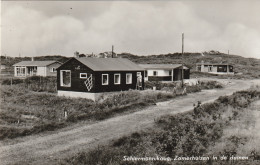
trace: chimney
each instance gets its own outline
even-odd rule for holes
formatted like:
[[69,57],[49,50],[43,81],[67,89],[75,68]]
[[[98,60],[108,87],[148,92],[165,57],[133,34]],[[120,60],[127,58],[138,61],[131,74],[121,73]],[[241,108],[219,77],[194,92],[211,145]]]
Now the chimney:
[[31,61],[34,61],[34,57],[31,57]]
[[114,46],[112,44],[112,57],[113,59],[114,50]]

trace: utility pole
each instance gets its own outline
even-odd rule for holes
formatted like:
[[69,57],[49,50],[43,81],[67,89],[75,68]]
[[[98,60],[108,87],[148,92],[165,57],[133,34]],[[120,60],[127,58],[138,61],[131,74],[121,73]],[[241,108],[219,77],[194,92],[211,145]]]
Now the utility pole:
[[114,46],[112,44],[112,57],[113,59],[114,50]]
[[183,78],[184,80],[184,67],[183,62],[184,48],[184,33],[182,33],[182,89],[184,85]]

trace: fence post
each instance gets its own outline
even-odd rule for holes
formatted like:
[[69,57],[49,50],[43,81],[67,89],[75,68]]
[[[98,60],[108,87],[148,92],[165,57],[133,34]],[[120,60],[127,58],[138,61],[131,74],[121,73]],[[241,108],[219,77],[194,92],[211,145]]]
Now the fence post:
[[11,88],[12,86],[12,76],[11,78]]

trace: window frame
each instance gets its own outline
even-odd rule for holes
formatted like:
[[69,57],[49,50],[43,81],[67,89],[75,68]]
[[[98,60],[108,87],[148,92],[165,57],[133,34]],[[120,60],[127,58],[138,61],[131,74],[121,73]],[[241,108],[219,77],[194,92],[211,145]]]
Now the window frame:
[[[87,79],[87,73],[80,73],[80,78],[83,79]],[[86,75],[86,77],[82,77],[82,75]]]
[[[71,87],[71,70],[64,70],[60,70],[60,86],[63,87]],[[64,85],[63,80],[63,74],[62,73],[63,71],[67,72],[68,71],[70,74],[70,81],[69,85]]]
[[55,73],[53,72],[57,72],[56,68],[52,67],[51,69],[50,67],[50,72]]
[[[132,73],[126,73],[126,84],[132,84]],[[131,77],[131,82],[128,83],[127,80],[127,76],[130,75]]]
[[19,66],[17,67],[16,68],[16,73],[17,77],[26,77],[26,67],[24,66]]
[[148,77],[148,71],[146,69],[144,72],[144,77]]
[[208,72],[213,72],[212,69],[213,71],[213,66],[208,66]]
[[[115,73],[114,75],[114,84],[117,85],[121,84],[121,74],[119,73]],[[119,82],[117,83],[115,82],[116,78],[115,77],[118,76],[119,76]]]
[[[102,80],[102,85],[109,85],[109,74],[102,74],[101,78]],[[107,83],[103,83],[103,76],[107,75],[105,76],[107,76]]]
[[172,70],[169,70],[169,76],[172,76]]

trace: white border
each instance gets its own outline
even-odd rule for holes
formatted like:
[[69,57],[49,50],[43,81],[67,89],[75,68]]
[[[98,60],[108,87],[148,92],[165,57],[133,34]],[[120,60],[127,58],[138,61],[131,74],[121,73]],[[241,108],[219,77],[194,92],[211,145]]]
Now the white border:
[[[102,85],[108,85],[109,83],[109,75],[107,74],[102,74]],[[107,83],[103,83],[103,75],[107,75]]]
[[[87,77],[87,73],[80,73],[80,78],[82,79],[86,79]],[[82,75],[86,75],[86,77],[82,77]]]
[[[114,73],[114,84],[119,85],[117,84],[121,84],[121,74],[120,73],[116,73],[115,75]],[[115,80],[116,75],[119,75],[119,82],[117,83],[115,82],[116,78]]]
[[[132,84],[132,73],[126,73],[126,84]],[[130,75],[131,77],[131,82],[128,83],[127,80],[127,76]]]
[[[71,87],[71,70],[64,70],[60,70],[60,86],[63,87]],[[69,71],[70,73],[70,85],[64,85],[62,79],[63,81],[63,78],[62,71]]]

